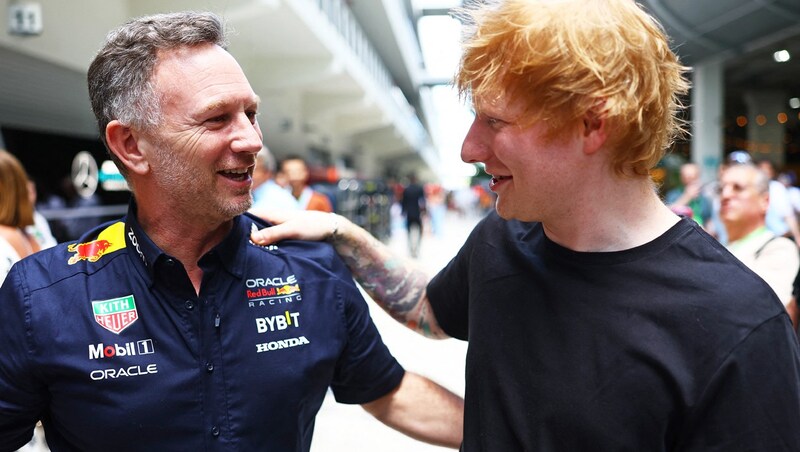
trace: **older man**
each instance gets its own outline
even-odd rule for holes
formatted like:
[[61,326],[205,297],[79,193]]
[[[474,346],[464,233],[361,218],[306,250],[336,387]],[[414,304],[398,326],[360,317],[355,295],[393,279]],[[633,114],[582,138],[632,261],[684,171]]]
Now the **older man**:
[[234,58],[225,50],[223,26],[215,14],[177,13],[139,18],[112,32],[89,68],[89,91],[103,141],[132,188],[134,200],[126,217],[88,232],[76,243],[62,245],[16,264],[0,291],[0,344],[0,450],[15,450],[29,440],[36,421],[42,418],[50,448],[55,451],[88,451],[233,450],[308,451],[316,415],[330,386],[339,402],[359,404],[387,424],[420,439],[457,448],[461,437],[461,399],[426,379],[404,371],[383,345],[351,276],[329,245],[287,242],[277,247],[262,248],[247,240],[251,230],[265,224],[243,214],[251,205],[251,174],[263,139],[256,119],[260,101]]
[[765,280],[776,293],[784,306],[788,306],[792,298],[793,283],[800,267],[800,258],[796,244],[790,239],[776,235],[766,228],[765,219],[769,204],[770,176],[754,165],[746,164],[733,164],[725,168],[721,175],[719,184],[720,196],[720,217],[726,229],[728,240],[727,248],[746,265]]

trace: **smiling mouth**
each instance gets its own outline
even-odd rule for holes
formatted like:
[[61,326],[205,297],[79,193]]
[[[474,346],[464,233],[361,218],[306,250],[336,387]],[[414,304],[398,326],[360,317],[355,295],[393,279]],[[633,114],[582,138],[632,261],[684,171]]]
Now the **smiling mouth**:
[[239,181],[244,181],[250,177],[249,175],[250,173],[249,168],[245,168],[241,169],[235,169],[219,171],[222,176],[232,180]]
[[512,177],[510,176],[493,176],[491,180],[491,186],[494,186],[506,180],[512,179]]

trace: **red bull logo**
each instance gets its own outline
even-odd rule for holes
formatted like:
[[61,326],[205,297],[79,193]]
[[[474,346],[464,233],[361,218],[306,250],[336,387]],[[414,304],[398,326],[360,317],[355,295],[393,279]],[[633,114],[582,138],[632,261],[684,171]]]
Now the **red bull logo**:
[[296,285],[286,285],[277,288],[277,295],[289,295],[300,291],[299,284],[294,284]]
[[91,262],[96,262],[104,255],[120,249],[124,248],[125,244],[124,233],[124,224],[121,222],[117,222],[108,227],[99,234],[97,239],[89,242],[68,245],[67,251],[74,254],[68,259],[68,264],[72,265],[80,261],[85,260]]
[[90,262],[96,262],[111,247],[111,243],[106,240],[95,240],[90,242],[78,244],[72,244],[68,246],[68,251],[75,254],[68,259],[68,264],[72,265],[82,260],[86,260]]

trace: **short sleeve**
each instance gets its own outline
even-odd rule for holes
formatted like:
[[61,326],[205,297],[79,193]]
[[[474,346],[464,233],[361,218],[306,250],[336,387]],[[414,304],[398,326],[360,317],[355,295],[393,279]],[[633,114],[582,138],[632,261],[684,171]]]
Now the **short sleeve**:
[[405,371],[388,350],[370,316],[366,302],[354,284],[343,288],[344,313],[347,336],[344,350],[337,364],[331,387],[337,402],[351,404],[361,404],[373,401],[387,394],[399,385],[404,375]]
[[469,306],[469,267],[474,243],[477,239],[477,227],[456,255],[429,283],[426,289],[426,293],[437,322],[442,329],[451,337],[467,341],[468,336]]
[[685,422],[684,435],[674,450],[705,452],[768,451],[800,451],[800,431],[797,427],[797,421],[800,417],[800,355],[796,336],[786,314],[782,313],[767,321],[754,330],[736,347],[719,368],[704,391],[702,396]]

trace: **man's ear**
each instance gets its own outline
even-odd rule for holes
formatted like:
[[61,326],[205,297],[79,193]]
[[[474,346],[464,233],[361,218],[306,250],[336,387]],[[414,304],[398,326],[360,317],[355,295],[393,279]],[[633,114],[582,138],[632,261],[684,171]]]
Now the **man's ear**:
[[590,110],[583,116],[583,127],[584,149],[584,153],[589,154],[593,154],[603,146],[607,139],[608,120],[595,110]]
[[147,160],[146,155],[140,148],[139,143],[139,138],[130,127],[124,125],[117,120],[112,120],[106,127],[106,141],[111,152],[113,152],[122,164],[131,172],[142,174],[149,170],[149,164]]

